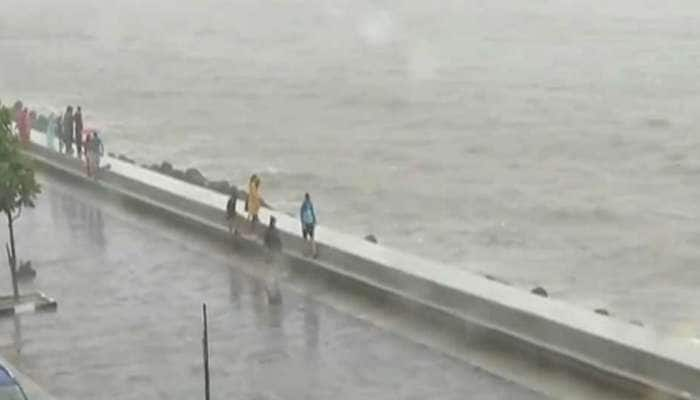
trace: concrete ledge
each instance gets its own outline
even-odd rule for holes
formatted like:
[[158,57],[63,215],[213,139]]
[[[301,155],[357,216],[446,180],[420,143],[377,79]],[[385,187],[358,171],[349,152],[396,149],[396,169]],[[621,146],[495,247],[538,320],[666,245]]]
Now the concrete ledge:
[[10,316],[20,314],[39,312],[55,311],[58,305],[56,301],[40,292],[36,292],[28,294],[22,294],[17,301],[13,296],[6,296],[0,297],[0,316]]
[[[294,261],[295,267],[325,271],[333,279],[377,290],[408,301],[427,313],[432,311],[481,326],[512,347],[554,360],[613,383],[633,387],[643,393],[654,391],[676,398],[689,398],[689,394],[700,394],[700,349],[691,342],[659,336],[656,332],[557,301],[536,296],[462,270],[409,255],[322,227],[317,228],[320,260],[310,260],[301,256],[304,244],[299,235],[298,221],[286,215],[262,209],[261,220],[265,222],[270,215],[277,217],[286,253]],[[112,192],[126,201],[136,201],[192,224],[215,237],[229,237],[224,222],[225,196],[109,157],[103,159],[113,167],[104,173],[97,184],[84,177],[78,160],[48,150],[40,143],[42,135],[35,135],[30,154],[51,173],[65,176],[77,183]]]

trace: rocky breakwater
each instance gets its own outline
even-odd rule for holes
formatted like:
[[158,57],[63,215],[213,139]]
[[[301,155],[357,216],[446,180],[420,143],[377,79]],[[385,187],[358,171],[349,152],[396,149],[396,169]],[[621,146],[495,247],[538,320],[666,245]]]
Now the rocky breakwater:
[[[209,180],[202,172],[195,168],[180,169],[176,167],[168,161],[164,161],[159,164],[141,164],[141,167],[202,187],[207,188],[226,195],[230,195],[236,186],[226,180]],[[135,160],[123,154],[108,153],[109,156],[131,164],[136,164]],[[245,192],[238,190],[238,197],[245,198],[246,194]]]

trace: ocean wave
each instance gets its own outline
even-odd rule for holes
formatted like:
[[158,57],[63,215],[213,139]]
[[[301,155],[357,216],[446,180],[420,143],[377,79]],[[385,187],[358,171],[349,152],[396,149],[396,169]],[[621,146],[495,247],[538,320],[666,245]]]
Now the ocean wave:
[[308,172],[299,172],[291,171],[276,167],[271,166],[261,171],[256,172],[261,176],[264,187],[270,188],[274,188],[279,191],[292,193],[295,195],[300,192],[313,191],[314,188],[323,188],[323,192],[336,194],[341,193],[348,193],[353,192],[351,188],[324,181],[323,177],[314,173]]
[[649,127],[654,128],[667,128],[671,126],[671,122],[669,119],[665,118],[648,118],[645,120],[645,124]]
[[490,151],[492,149],[488,146],[482,145],[472,145],[474,144],[470,145],[464,146],[463,153],[469,155],[479,155],[484,154]]
[[160,100],[165,97],[178,97],[183,96],[187,94],[184,90],[167,90],[163,89],[159,90],[154,90],[142,89],[144,90],[139,90],[127,91],[130,93],[130,97],[132,96],[139,99],[155,99]]
[[668,174],[680,175],[691,176],[696,176],[700,175],[700,163],[695,162],[691,161],[685,161],[683,162],[676,162],[664,165],[660,168],[660,172]]
[[531,215],[536,215],[545,220],[554,222],[599,223],[610,223],[620,221],[623,217],[613,210],[599,206],[573,206],[562,206],[558,207],[550,206],[537,206],[530,209]]
[[276,181],[282,182],[290,180],[291,181],[310,181],[320,179],[320,176],[311,172],[301,172],[291,171],[288,169],[277,166],[270,165],[265,167],[258,173],[269,181]]
[[527,239],[528,235],[525,231],[519,229],[513,225],[502,222],[477,230],[474,235],[476,242],[481,245],[489,247],[522,248],[527,247],[528,243]]

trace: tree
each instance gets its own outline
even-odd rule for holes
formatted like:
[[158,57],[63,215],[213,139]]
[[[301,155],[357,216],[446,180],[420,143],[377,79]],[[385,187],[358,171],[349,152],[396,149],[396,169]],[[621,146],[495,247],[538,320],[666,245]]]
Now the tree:
[[6,107],[0,106],[0,211],[7,217],[10,240],[8,255],[13,286],[13,292],[16,300],[19,296],[16,275],[17,260],[15,247],[14,228],[13,224],[21,215],[22,209],[28,207],[34,207],[36,198],[41,191],[40,185],[35,181],[34,169],[30,159],[20,151],[20,145],[18,139],[11,133],[10,114]]

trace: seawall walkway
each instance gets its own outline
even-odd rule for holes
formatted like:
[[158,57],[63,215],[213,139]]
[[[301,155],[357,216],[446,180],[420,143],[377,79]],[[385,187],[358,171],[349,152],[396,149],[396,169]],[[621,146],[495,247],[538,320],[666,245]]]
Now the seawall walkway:
[[[303,245],[296,218],[264,208],[260,214],[261,221],[266,223],[271,215],[277,218],[286,254],[294,268],[305,268],[326,274],[331,279],[373,290],[412,304],[418,314],[439,315],[483,327],[490,339],[498,340],[499,346],[527,354],[534,360],[545,360],[642,393],[655,392],[671,398],[688,398],[700,392],[700,346],[692,342],[664,337],[651,330],[572,306],[556,300],[539,297],[458,268],[417,257],[321,226],[316,229],[320,260],[312,260],[302,256]],[[46,148],[43,134],[35,133],[30,153],[45,169],[68,176],[85,185],[95,185],[197,226],[214,235],[228,235],[223,219],[227,196],[106,156],[102,163],[111,165],[111,169],[103,173],[98,184],[83,177],[81,162]]]

